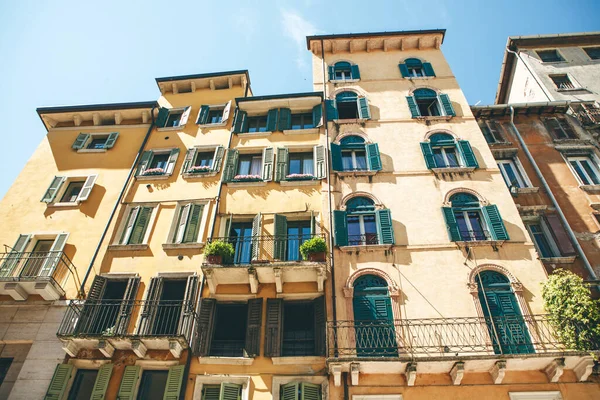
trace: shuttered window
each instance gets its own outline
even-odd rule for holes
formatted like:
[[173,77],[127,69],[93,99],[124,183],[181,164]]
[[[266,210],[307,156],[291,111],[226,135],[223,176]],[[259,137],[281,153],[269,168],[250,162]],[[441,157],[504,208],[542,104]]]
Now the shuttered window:
[[460,140],[456,141],[452,136],[444,133],[436,133],[430,136],[429,141],[420,143],[425,162],[428,169],[439,168],[450,168],[465,167],[478,168],[478,163],[469,142],[465,140]]
[[201,105],[196,119],[196,124],[204,126],[217,125],[223,125],[227,123],[230,114],[231,106],[232,101],[230,101],[224,105],[216,106],[205,105]]
[[199,241],[199,236],[203,213],[204,208],[204,204],[188,203],[179,206],[176,211],[175,216],[169,237],[169,243],[177,244],[184,243],[195,243]]
[[346,136],[341,140],[339,145],[334,143],[331,144],[332,170],[337,171],[378,171],[382,170],[381,158],[378,144],[374,143],[366,143],[362,137],[356,136]]
[[450,199],[452,207],[441,207],[451,241],[472,241],[495,240],[509,240],[509,237],[497,206],[493,205],[484,206],[480,206],[479,200],[473,195],[466,193],[456,193]]
[[358,65],[343,61],[340,61],[328,67],[329,79],[331,81],[358,80],[360,79],[360,73]]
[[223,382],[224,383],[213,385],[203,385],[202,390],[202,400],[241,400],[242,385],[233,383]]
[[127,216],[121,228],[121,235],[118,244],[125,245],[130,245],[145,244],[147,240],[147,233],[149,225],[153,215],[154,207],[146,206],[138,206],[134,207],[130,207],[126,212]]
[[420,88],[413,91],[413,96],[407,96],[407,101],[412,117],[412,118],[438,116],[456,116],[455,112],[451,102],[447,94],[437,94],[434,90],[425,88]]
[[118,132],[115,132],[107,134],[98,134],[80,133],[76,138],[72,146],[73,149],[78,150],[92,150],[90,151],[106,150],[111,148],[114,146],[119,134]]
[[352,91],[347,90],[337,94],[335,100],[326,100],[326,106],[327,120],[330,121],[351,119],[349,120],[362,119],[366,120],[371,119],[370,109],[367,98]]
[[346,202],[346,211],[334,210],[333,214],[334,226],[334,243],[338,246],[358,246],[384,244],[395,244],[395,238],[391,213],[390,209],[375,209],[374,203],[371,199],[364,197],[355,197]]
[[181,172],[186,177],[196,176],[200,177],[204,176],[208,173],[219,171],[222,164],[224,153],[225,151],[223,146],[217,146],[214,150],[210,149],[204,150],[196,147],[188,149],[185,156],[183,166]]
[[407,78],[436,77],[433,69],[431,63],[425,63],[418,59],[414,58],[409,58],[404,61],[404,63],[400,63],[399,67],[402,77]]
[[164,150],[158,151],[148,150],[143,153],[138,164],[136,172],[136,177],[167,176],[171,175],[174,171],[175,166],[180,152],[179,148],[172,148],[174,149],[163,151]]
[[72,203],[76,204],[88,200],[97,179],[99,175],[91,175],[86,177],[69,177],[55,176],[52,180],[49,186],[42,197],[41,201],[48,204],[57,202],[64,203]]
[[174,109],[160,108],[157,118],[155,122],[157,128],[181,128],[185,126],[189,118],[191,111],[191,106],[186,107]]
[[321,391],[321,387],[320,385],[303,382],[292,382],[280,386],[280,400],[321,400],[322,396]]
[[566,118],[546,118],[543,120],[547,131],[555,139],[578,139],[578,136]]

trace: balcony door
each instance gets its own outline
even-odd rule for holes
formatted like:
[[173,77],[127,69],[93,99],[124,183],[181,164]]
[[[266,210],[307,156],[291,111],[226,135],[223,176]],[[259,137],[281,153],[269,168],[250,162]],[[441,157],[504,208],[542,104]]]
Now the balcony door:
[[153,335],[164,336],[164,335],[173,336],[177,334],[179,322],[181,317],[182,307],[186,292],[187,279],[169,279],[162,282],[162,289],[156,307],[156,317],[152,327]]
[[52,248],[55,239],[50,239],[48,240],[38,240],[33,248],[31,256],[28,258],[21,273],[21,277],[34,277],[38,276]]
[[495,271],[482,271],[477,278],[479,299],[481,304],[490,336],[492,341],[495,354],[525,354],[534,352],[527,326],[520,309],[517,300],[507,277]]
[[230,234],[230,242],[234,247],[235,251],[234,256],[234,264],[250,264],[252,257],[253,238],[252,234],[253,226],[252,222],[236,222],[232,224]]
[[398,353],[394,320],[387,282],[382,278],[372,275],[366,275],[357,279],[354,285],[353,307],[354,313],[356,348],[358,357],[397,357]]

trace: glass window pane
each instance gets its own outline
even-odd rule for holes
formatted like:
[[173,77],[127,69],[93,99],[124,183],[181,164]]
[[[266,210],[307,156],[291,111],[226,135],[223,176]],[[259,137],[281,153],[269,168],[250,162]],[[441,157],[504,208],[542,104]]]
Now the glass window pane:
[[366,170],[367,168],[366,156],[366,152],[364,151],[355,151],[356,161],[356,169],[359,170]]
[[537,249],[541,257],[545,258],[552,257],[553,253],[549,243],[540,225],[537,224],[533,225],[529,225],[530,230],[533,236],[534,241]]
[[452,147],[452,148],[446,147],[448,148],[444,148],[444,152],[445,151],[448,164],[448,167],[458,167],[459,165],[458,159],[456,153],[456,149]]
[[504,168],[507,180],[508,180],[510,186],[522,187],[516,174],[512,164],[510,163],[504,163]]
[[469,221],[471,225],[471,236],[476,240],[485,240],[486,238],[484,231],[483,223],[481,219],[481,214],[477,211],[469,211],[468,214]]
[[346,151],[348,152],[342,152],[342,162],[343,170],[352,170],[354,169],[352,159],[352,152]]
[[356,245],[362,243],[361,239],[360,222],[359,217],[351,215],[347,217],[348,229],[348,237],[350,245]]
[[583,167],[594,184],[599,184],[599,182],[598,177],[594,168],[589,160],[582,160],[581,163]]
[[470,235],[469,228],[466,222],[463,212],[459,211],[455,212],[455,219],[456,219],[460,235],[462,240],[470,240]]
[[312,154],[308,154],[304,157],[303,161],[302,168],[304,174],[307,174],[314,175],[314,165],[313,161]]
[[95,381],[99,370],[87,370],[81,369],[77,371],[71,390],[69,394],[68,400],[86,400],[90,399]]
[[442,149],[438,147],[432,149],[435,161],[436,168],[437,167],[444,167],[446,166],[446,162],[443,155],[442,150]]
[[262,176],[262,156],[253,156],[252,159],[250,174],[253,175],[257,175]]
[[247,175],[251,172],[250,171],[251,160],[247,158],[240,158],[237,174],[240,175]]
[[292,129],[302,129],[302,119],[301,115],[292,115]]
[[298,174],[302,173],[302,161],[300,157],[296,156],[291,156],[290,154],[289,165],[289,174]]
[[364,230],[365,240],[365,244],[378,244],[377,229],[375,215],[363,215]]
[[578,161],[570,161],[571,164],[575,170],[577,174],[583,183],[583,184],[587,185],[591,183],[590,182],[586,176]]

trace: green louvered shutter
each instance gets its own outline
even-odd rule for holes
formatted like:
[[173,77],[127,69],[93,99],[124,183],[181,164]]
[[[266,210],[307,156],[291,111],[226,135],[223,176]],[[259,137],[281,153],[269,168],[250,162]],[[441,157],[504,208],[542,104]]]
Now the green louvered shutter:
[[275,174],[275,181],[279,182],[285,180],[287,174],[288,168],[288,161],[289,149],[286,147],[278,147],[277,150],[277,154]]
[[291,110],[288,108],[280,108],[279,111],[278,130],[280,131],[287,130],[291,129]]
[[461,241],[461,237],[458,225],[452,207],[442,207],[443,214],[446,222],[448,233],[449,231],[450,240],[454,242],[457,241]]
[[239,109],[236,109],[236,111],[233,124],[233,132],[236,133],[242,133],[246,131],[247,129],[248,122],[247,118],[247,114],[246,112]]
[[89,134],[81,133],[77,135],[77,137],[72,146],[72,148],[78,150],[78,149],[82,149],[88,140],[90,136]]
[[370,171],[380,171],[382,168],[380,154],[379,149],[377,143],[365,144],[368,166]]
[[202,395],[202,399],[200,400],[220,400],[221,385],[203,385]]
[[276,214],[274,216],[274,234],[275,238],[274,247],[274,258],[277,260],[285,261],[287,238],[287,219],[284,215]]
[[113,147],[119,135],[119,133],[117,132],[114,132],[110,133],[104,145],[105,150],[106,149],[109,149]]
[[49,277],[53,275],[55,269],[62,257],[63,253],[62,253],[69,235],[68,233],[58,233],[52,245],[50,250],[50,254],[46,257],[44,262],[38,274],[43,277]]
[[65,364],[58,364],[56,368],[53,376],[45,396],[43,400],[62,400],[65,394],[67,384],[70,379],[73,369],[73,365]]
[[242,385],[224,382],[221,384],[220,391],[219,400],[241,400],[241,393]]
[[406,99],[413,119],[421,116],[420,113],[419,109],[413,96],[407,96]]
[[183,243],[195,243],[198,239],[200,220],[204,206],[200,204],[192,204],[191,207],[188,221],[186,225]]
[[52,181],[50,185],[42,197],[41,202],[50,203],[55,199],[61,187],[66,180],[66,177],[55,176]]
[[331,156],[332,162],[331,166],[332,170],[337,171],[343,171],[342,154],[340,145],[335,144],[331,142]]
[[333,66],[328,66],[328,70],[329,80],[331,81],[335,80],[335,67]]
[[440,94],[439,97],[441,101],[445,114],[445,115],[450,116],[456,116],[455,112],[448,95],[446,94]]
[[180,393],[185,369],[185,365],[178,365],[170,368],[168,374],[163,400],[179,400]]
[[134,394],[140,376],[141,366],[126,366],[123,375],[119,389],[117,397],[120,400],[135,400]]
[[110,379],[112,372],[113,366],[112,362],[108,364],[105,364],[100,367],[95,381],[90,400],[101,400],[105,399],[105,395]]
[[274,155],[274,151],[273,147],[268,147],[263,150],[262,169],[262,177],[263,181],[272,181],[273,179]]
[[206,105],[201,105],[200,108],[197,119],[196,124],[201,125],[207,124],[210,108],[210,106]]
[[200,309],[198,313],[198,338],[197,340],[198,346],[197,350],[200,356],[208,356],[212,340],[216,310],[216,306],[217,304],[215,299],[207,298],[203,298],[200,302]]
[[421,148],[425,161],[426,165],[428,169],[436,168],[435,157],[434,157],[431,145],[429,142],[421,142],[420,144]]
[[260,255],[260,240],[262,224],[262,216],[260,212],[254,216],[252,224],[252,260],[258,260]]
[[313,121],[313,125],[316,127],[320,127],[323,123],[322,118],[322,104],[317,104],[319,105],[314,106],[312,110]]
[[470,144],[467,140],[459,140],[457,142],[465,162],[465,166],[469,167],[478,168],[478,163]]
[[278,117],[279,113],[279,109],[272,109],[268,111],[267,118],[267,123],[266,128],[268,132],[273,132],[278,130],[277,127]]
[[348,246],[348,236],[347,215],[346,211],[335,210],[333,211],[334,229],[334,239],[335,245],[340,246]]
[[195,156],[197,152],[197,148],[194,147],[187,150],[182,168],[182,174],[186,174],[193,164]]
[[356,65],[351,65],[351,73],[352,79],[359,80],[360,78],[360,73],[358,65],[354,64]]
[[256,357],[260,355],[260,344],[262,320],[262,309],[263,299],[260,298],[248,300],[245,346],[245,357]]
[[217,173],[220,169],[223,161],[223,158],[225,150],[223,146],[217,146],[215,150],[214,158],[212,163],[211,170]]
[[156,127],[161,128],[165,127],[169,114],[169,109],[162,107],[159,110],[158,115],[156,121]]
[[138,214],[136,219],[129,239],[128,244],[142,244],[149,222],[153,209],[152,207],[140,207]]
[[238,151],[234,149],[229,149],[226,156],[225,164],[223,170],[222,178],[223,182],[230,182],[235,175],[236,170],[237,166],[238,156]]
[[409,77],[409,72],[406,64],[400,62],[399,67],[402,77],[407,78],[405,77]]
[[359,117],[362,119],[369,119],[371,118],[370,109],[368,103],[368,101],[366,97],[359,97],[358,100]]
[[490,205],[482,207],[488,223],[490,232],[495,240],[510,240],[504,224],[502,218],[496,205]]
[[436,76],[432,67],[431,63],[423,63],[422,65],[425,76],[431,77],[435,77]]
[[284,304],[283,299],[267,298],[266,319],[265,335],[264,350],[264,355],[267,357],[277,357],[281,356],[282,334]]
[[136,176],[141,176],[146,169],[150,161],[153,155],[153,153],[150,149],[149,151],[144,151],[141,157],[137,167]]
[[0,266],[0,277],[6,277],[11,276],[14,269],[19,263],[22,259],[22,255],[20,253],[24,252],[31,239],[32,235],[19,235],[19,236],[16,242],[13,246],[1,265]]
[[326,309],[325,296],[320,296],[313,301],[314,306],[315,322],[315,332],[314,337],[315,351],[315,355],[320,356],[326,356],[326,348],[327,340],[326,327],[327,323],[326,320],[327,316],[326,313]]
[[321,386],[319,385],[303,382],[299,385],[301,385],[301,400],[321,400]]
[[314,177],[318,179],[322,179],[326,177],[325,152],[325,147],[322,145],[315,146],[313,151],[314,163]]
[[393,226],[393,221],[391,215],[390,209],[381,209],[376,211],[376,215],[379,238],[380,244],[395,244],[395,240]]
[[333,121],[338,119],[338,113],[335,100],[325,100],[325,104],[327,121]]

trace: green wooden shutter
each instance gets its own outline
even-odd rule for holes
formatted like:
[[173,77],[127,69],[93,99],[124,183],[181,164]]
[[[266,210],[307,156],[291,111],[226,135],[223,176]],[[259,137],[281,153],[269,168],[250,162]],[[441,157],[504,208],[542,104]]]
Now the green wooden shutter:
[[225,164],[223,170],[222,178],[223,182],[229,182],[234,178],[237,167],[238,155],[238,151],[234,149],[229,149],[225,160]]
[[58,364],[56,368],[53,376],[45,396],[43,400],[62,400],[64,397],[67,385],[69,381],[74,368],[73,365],[65,364]]
[[104,291],[106,287],[107,282],[107,278],[103,277],[99,275],[96,275],[88,291],[87,300],[95,301],[100,300],[103,296]]
[[99,368],[90,399],[91,400],[100,400],[104,399],[108,386],[112,372],[113,367],[113,363],[109,363],[103,365]]
[[283,299],[267,298],[267,310],[265,336],[265,344],[264,355],[267,357],[277,357],[281,356],[282,339],[283,313],[284,306]]
[[419,109],[413,96],[407,96],[406,99],[413,119],[421,116],[420,113]]
[[450,240],[454,242],[457,241],[461,241],[461,237],[458,225],[452,207],[442,207],[442,211],[446,222],[448,233],[449,231]]
[[130,209],[126,220],[125,221],[119,241],[119,244],[127,244],[129,239],[139,212],[141,207],[137,206]]
[[478,168],[478,163],[470,144],[467,140],[458,140],[457,143],[462,154],[464,160],[467,167],[471,167]]
[[223,146],[217,146],[215,150],[215,152],[211,168],[212,171],[217,172],[220,170],[222,164],[224,153],[225,150]]
[[286,259],[287,231],[287,219],[285,216],[278,214],[274,214],[274,258],[277,260],[285,261]]
[[241,393],[242,385],[223,382],[220,387],[219,400],[241,400]]
[[242,133],[246,131],[248,123],[247,118],[247,113],[239,109],[236,109],[233,125],[233,133]]
[[431,145],[429,142],[421,142],[420,144],[421,148],[425,161],[426,165],[428,169],[436,168],[435,157],[434,157]]
[[142,175],[145,170],[150,162],[153,155],[153,153],[150,149],[149,151],[144,151],[141,157],[137,167],[136,176],[138,176]]
[[86,179],[82,188],[78,196],[77,197],[77,201],[82,202],[88,200],[89,197],[97,179],[98,175],[91,175],[86,178]]
[[382,168],[380,154],[377,143],[365,144],[366,150],[367,160],[368,166],[370,171],[380,171]]
[[368,103],[368,101],[366,97],[359,97],[357,101],[358,101],[359,118],[364,119],[369,119],[371,118],[370,109]]
[[331,166],[332,170],[337,171],[343,171],[342,154],[340,145],[335,144],[331,142],[331,156],[332,162]]
[[351,73],[352,79],[360,80],[360,73],[358,65],[354,64],[356,65],[351,65]]
[[59,233],[56,237],[51,247],[50,252],[45,259],[41,269],[40,268],[39,276],[45,277],[49,277],[53,275],[55,269],[62,257],[62,252],[64,248],[69,235],[68,233]]
[[325,104],[327,121],[333,121],[338,119],[338,113],[335,100],[325,100]]
[[184,376],[185,369],[185,365],[179,365],[169,368],[163,400],[179,400],[180,393]]
[[490,205],[482,207],[488,223],[490,232],[494,240],[510,240],[504,224],[502,218],[496,205]]
[[118,314],[118,318],[115,324],[115,335],[123,335],[129,332],[129,324],[131,316],[133,309],[133,302],[136,296],[140,281],[140,277],[136,276],[128,279],[125,291],[123,295],[123,301],[120,306]]
[[448,95],[446,94],[440,94],[439,97],[441,101],[445,114],[445,115],[450,116],[456,116],[455,112]]
[[252,256],[252,260],[258,260],[260,253],[260,241],[262,222],[262,216],[260,212],[254,216],[252,224],[252,250],[251,254]]
[[325,151],[325,147],[322,145],[315,146],[313,151],[314,163],[314,177],[318,179],[322,179],[326,177]]
[[201,105],[200,108],[197,119],[196,124],[201,125],[207,124],[210,108],[210,106],[206,105]]
[[66,177],[55,176],[52,181],[50,185],[42,197],[41,202],[49,203],[53,202],[57,195],[61,187],[66,180]]
[[202,397],[201,400],[220,400],[221,385],[203,385],[202,393]]
[[185,231],[188,221],[192,204],[190,203],[180,207],[180,208],[174,234],[172,237],[172,243],[182,243],[184,237]]
[[145,234],[148,227],[149,222],[153,209],[152,207],[140,207],[139,211],[132,230],[129,240],[127,244],[143,244]]
[[216,308],[216,300],[209,298],[202,298],[200,305],[200,309],[198,313],[198,351],[200,356],[207,356],[209,355],[214,325],[214,319]]
[[150,283],[146,293],[146,301],[142,307],[137,328],[137,335],[150,335],[151,331],[159,305],[158,302],[162,293],[164,279],[160,275],[159,277],[154,277],[150,279]]
[[156,127],[161,128],[165,127],[169,114],[169,109],[162,107],[159,110],[158,115],[156,121]]
[[395,244],[395,240],[393,226],[393,221],[391,215],[390,209],[381,209],[376,211],[376,216],[378,228],[379,240],[380,244]]
[[187,341],[192,343],[193,339],[191,336],[195,323],[197,322],[196,317],[196,309],[198,301],[199,285],[199,276],[195,274],[194,275],[188,276],[185,289],[183,303],[177,332],[185,337]]
[[72,148],[77,150],[83,148],[88,140],[90,136],[90,134],[80,133],[77,137],[72,146]]
[[434,77],[436,76],[432,67],[431,63],[423,63],[422,65],[425,76]]
[[291,110],[288,108],[281,108],[280,110],[279,108],[279,113],[278,130],[280,131],[287,130],[291,129]]
[[31,239],[32,235],[19,235],[18,239],[0,266],[0,277],[6,277],[11,276],[14,269],[19,263],[22,259],[22,255],[20,253],[24,252]]
[[267,125],[266,127],[267,131],[272,132],[277,131],[277,122],[279,113],[279,109],[272,109],[268,111],[267,118]]
[[193,243],[198,241],[199,229],[200,224],[200,220],[204,206],[205,205],[199,204],[192,204],[191,207],[188,220],[186,227],[184,236],[183,243]]
[[402,77],[407,78],[405,77],[409,77],[409,72],[406,64],[400,62],[399,67]]
[[299,383],[297,382],[292,382],[282,385],[281,384],[280,393],[280,400],[300,400],[298,397],[299,387]]
[[112,132],[114,133],[110,133],[104,145],[105,150],[106,149],[109,149],[113,147],[118,137],[119,133],[117,132]]
[[172,148],[170,152],[169,158],[166,167],[165,174],[169,174],[169,175],[173,173],[175,165],[177,161],[178,155],[180,151],[179,148]]
[[300,383],[301,387],[301,400],[321,400],[321,386],[311,383],[304,382]]
[[348,246],[348,236],[347,215],[346,211],[335,210],[333,211],[334,227],[334,239],[335,245],[340,246]]
[[187,173],[190,168],[192,167],[196,153],[197,153],[197,148],[194,147],[187,150],[182,168],[182,174],[183,174]]
[[245,357],[255,357],[260,355],[260,346],[262,319],[262,310],[263,298],[257,298],[248,300],[247,322],[245,342]]
[[126,366],[123,375],[119,389],[117,397],[120,400],[135,400],[135,390],[140,376],[141,366]]
[[262,167],[262,177],[263,181],[272,181],[273,179],[274,150],[273,147],[268,147],[263,150]]
[[328,71],[329,79],[330,81],[335,80],[335,67],[333,66],[328,66]]
[[313,120],[313,126],[318,127],[322,126],[323,122],[322,117],[322,104],[317,104],[319,105],[314,106],[312,110]]
[[278,147],[277,150],[277,155],[275,173],[275,181],[279,182],[285,180],[287,174],[288,168],[288,161],[289,149],[286,147]]
[[315,322],[314,335],[315,351],[315,355],[320,356],[325,356],[326,352],[326,309],[325,296],[320,296],[313,301],[314,307]]

